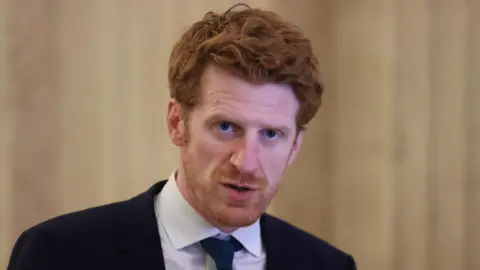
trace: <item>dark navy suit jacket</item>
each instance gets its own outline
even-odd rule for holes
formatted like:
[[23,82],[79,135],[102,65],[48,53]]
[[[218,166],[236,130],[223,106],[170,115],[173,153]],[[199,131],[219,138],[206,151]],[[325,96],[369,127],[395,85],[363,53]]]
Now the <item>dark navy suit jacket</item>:
[[[12,251],[8,267],[9,270],[59,270],[151,270],[161,270],[165,269],[156,217],[154,211],[154,198],[162,189],[166,181],[161,181],[153,186],[147,191],[129,200],[88,209],[54,218],[33,227],[23,233],[18,239]],[[266,270],[314,270],[355,270],[356,266],[352,257],[321,240],[271,215],[265,214],[260,219],[262,240],[266,250]]]

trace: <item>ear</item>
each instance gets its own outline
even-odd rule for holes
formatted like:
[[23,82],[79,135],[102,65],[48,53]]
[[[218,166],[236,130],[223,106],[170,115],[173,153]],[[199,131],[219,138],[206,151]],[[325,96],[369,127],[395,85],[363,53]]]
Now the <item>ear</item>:
[[184,113],[182,106],[173,98],[168,105],[167,118],[167,122],[168,132],[171,139],[173,143],[177,146],[186,146],[186,139],[188,134],[186,134],[185,122]]
[[289,166],[292,165],[292,164],[296,158],[299,151],[302,145],[303,141],[304,130],[300,130],[297,135],[292,147],[292,149],[290,155],[288,159],[288,163],[287,163]]

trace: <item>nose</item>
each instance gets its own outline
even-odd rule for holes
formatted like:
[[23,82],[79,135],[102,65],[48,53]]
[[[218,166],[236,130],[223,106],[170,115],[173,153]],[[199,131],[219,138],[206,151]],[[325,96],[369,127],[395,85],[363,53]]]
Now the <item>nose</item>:
[[230,160],[231,164],[237,168],[240,173],[251,174],[255,174],[259,168],[259,164],[258,157],[259,151],[258,147],[255,142],[251,142],[245,139],[241,144],[239,144],[232,155]]

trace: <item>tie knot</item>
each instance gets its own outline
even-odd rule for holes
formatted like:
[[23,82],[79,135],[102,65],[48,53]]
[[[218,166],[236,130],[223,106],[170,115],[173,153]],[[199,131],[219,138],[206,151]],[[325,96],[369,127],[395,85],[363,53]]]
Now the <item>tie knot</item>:
[[234,254],[234,252],[241,250],[243,247],[239,241],[232,237],[228,239],[224,240],[215,238],[212,237],[205,239],[200,242],[204,250],[211,256],[215,263],[217,270],[232,270],[232,266]]

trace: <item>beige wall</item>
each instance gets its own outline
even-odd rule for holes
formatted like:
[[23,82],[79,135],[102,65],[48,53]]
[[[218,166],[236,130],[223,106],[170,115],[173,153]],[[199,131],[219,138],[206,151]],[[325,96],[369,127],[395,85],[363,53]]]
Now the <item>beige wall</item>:
[[[309,130],[303,151],[294,167],[288,171],[283,189],[270,211],[353,253],[360,269],[383,270],[469,270],[480,269],[480,167],[480,44],[480,32],[473,27],[480,25],[480,2],[461,0],[366,0],[362,1],[332,0],[249,1],[277,11],[300,25],[312,39],[321,61],[327,88],[324,106]],[[167,97],[166,66],[170,48],[183,29],[210,9],[220,10],[235,2],[214,0],[122,1],[0,0],[0,198],[0,266],[5,265],[13,242],[22,230],[46,218],[69,211],[127,198],[148,188],[153,182],[166,177],[175,166],[178,157],[165,132],[165,114]]]
[[8,87],[6,70],[7,72],[6,53],[6,3],[7,0],[0,0],[0,267],[5,268],[4,263],[7,256],[7,251],[10,247],[10,242],[7,238],[11,238],[10,233],[11,224],[10,221],[10,201],[11,195],[9,191],[11,184],[10,171],[11,167],[8,150],[10,149],[9,141],[11,129],[11,125],[10,121],[11,115],[9,111],[11,105],[8,100]]

